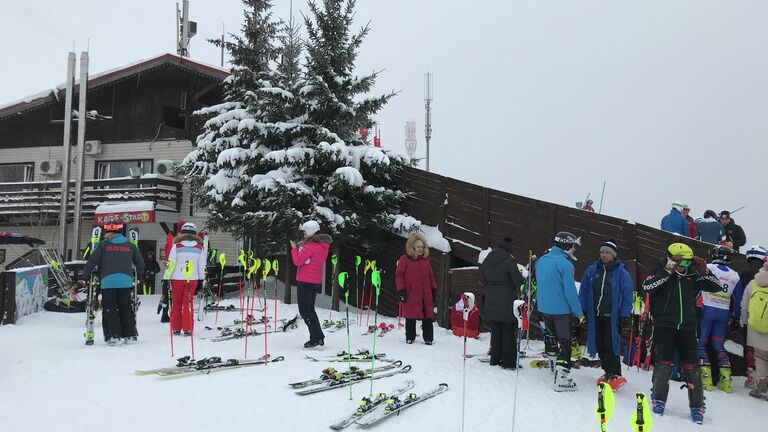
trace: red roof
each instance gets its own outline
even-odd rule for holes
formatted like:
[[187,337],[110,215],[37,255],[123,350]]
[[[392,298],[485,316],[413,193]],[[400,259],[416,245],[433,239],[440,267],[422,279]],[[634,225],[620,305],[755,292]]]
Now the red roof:
[[[88,89],[91,90],[122,79],[165,65],[171,65],[195,73],[201,74],[214,79],[224,80],[231,73],[225,69],[169,53],[167,53],[149,59],[145,59],[114,69],[90,76],[88,80]],[[66,93],[65,84],[61,84],[49,91],[40,93],[0,106],[0,119],[32,109],[62,99]],[[79,90],[79,82],[75,81],[74,91]]]

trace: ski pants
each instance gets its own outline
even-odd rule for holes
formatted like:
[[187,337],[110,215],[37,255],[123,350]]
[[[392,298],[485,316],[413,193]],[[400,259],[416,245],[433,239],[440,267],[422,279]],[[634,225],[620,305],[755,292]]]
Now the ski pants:
[[619,356],[614,354],[612,339],[612,329],[611,316],[601,316],[596,318],[595,326],[596,332],[595,334],[598,353],[600,359],[601,367],[604,371],[606,375],[614,375],[621,376],[621,364]]
[[[420,320],[422,321],[423,340],[426,342],[433,342],[433,320],[430,318],[424,318]],[[416,334],[416,323],[417,319],[405,318],[405,324],[406,340],[415,340]]]
[[133,313],[133,304],[132,300],[133,288],[110,288],[101,290],[103,311],[102,324],[105,340],[109,341],[110,339],[137,336],[135,317]]
[[298,282],[297,290],[298,304],[300,316],[307,326],[309,330],[311,342],[318,342],[325,339],[315,308],[316,295],[321,291],[321,284],[316,284],[304,282]]
[[188,331],[193,331],[193,303],[196,289],[198,284],[197,280],[191,280],[188,282],[185,280],[171,280],[171,287],[172,291],[171,300],[171,310],[170,323],[172,331],[177,331],[181,330]]
[[652,380],[652,397],[656,400],[666,401],[669,390],[669,381],[672,375],[676,351],[679,356],[682,371],[681,376],[688,386],[689,407],[703,407],[703,386],[698,364],[696,330],[678,330],[671,328],[654,327],[654,341],[656,352],[656,360]]
[[512,368],[517,368],[517,354],[518,350],[517,341],[517,326],[513,321],[512,323],[496,321],[491,321],[491,339],[490,364],[494,365],[501,364],[503,367]]
[[545,325],[546,331],[553,335],[556,339],[558,343],[559,349],[557,357],[557,364],[567,368],[570,366],[572,333],[572,314],[547,314],[541,313]]
[[718,365],[728,367],[730,366],[728,355],[724,347],[725,338],[730,318],[730,311],[726,309],[721,309],[708,306],[703,307],[700,331],[700,338],[698,342],[698,356],[701,364],[710,364],[709,356],[707,351],[707,347],[710,342],[716,354]]

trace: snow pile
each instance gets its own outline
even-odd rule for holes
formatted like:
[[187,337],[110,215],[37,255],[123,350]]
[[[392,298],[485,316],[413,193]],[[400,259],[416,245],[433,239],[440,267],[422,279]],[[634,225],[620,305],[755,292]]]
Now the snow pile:
[[103,203],[98,206],[95,211],[96,214],[120,213],[123,212],[130,212],[155,211],[155,203],[151,201],[128,201],[130,202],[118,203]]

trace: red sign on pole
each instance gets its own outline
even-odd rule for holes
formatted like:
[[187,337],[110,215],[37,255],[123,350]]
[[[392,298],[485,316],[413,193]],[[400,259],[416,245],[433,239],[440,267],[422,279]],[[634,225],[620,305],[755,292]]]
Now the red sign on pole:
[[381,147],[381,143],[380,134],[378,128],[378,126],[375,130],[374,141],[373,139],[374,145],[374,147]]

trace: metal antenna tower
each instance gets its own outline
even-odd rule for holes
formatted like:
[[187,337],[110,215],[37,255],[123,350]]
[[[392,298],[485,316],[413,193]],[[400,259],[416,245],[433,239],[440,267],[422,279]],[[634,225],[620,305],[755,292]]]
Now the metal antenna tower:
[[430,142],[432,133],[431,110],[431,104],[433,100],[433,74],[428,72],[424,76],[424,87],[425,107],[426,111],[425,116],[425,129],[426,151],[426,170],[430,172]]

